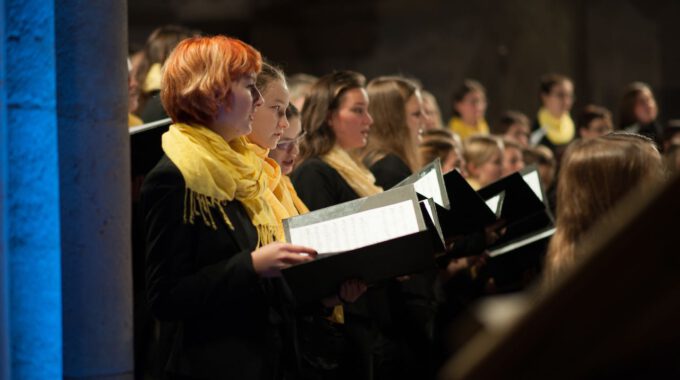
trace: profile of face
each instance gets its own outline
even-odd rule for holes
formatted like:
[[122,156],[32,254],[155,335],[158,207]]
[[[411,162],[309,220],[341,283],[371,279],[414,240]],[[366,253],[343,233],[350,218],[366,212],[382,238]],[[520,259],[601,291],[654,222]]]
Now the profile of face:
[[421,95],[419,91],[417,91],[412,95],[410,96],[405,104],[406,121],[411,137],[411,142],[417,143],[420,141],[420,137],[425,127],[427,118],[423,110],[423,103]]
[[587,127],[581,127],[579,130],[580,137],[583,139],[590,139],[598,137],[603,136],[613,131],[613,127],[611,121],[605,118],[596,118],[591,120]]
[[465,95],[461,101],[455,103],[454,107],[464,122],[469,125],[475,125],[480,121],[484,119],[487,103],[486,97],[484,93],[476,90],[473,90]]
[[263,102],[263,106],[258,108],[254,114],[254,119],[252,125],[252,131],[248,137],[251,141],[263,148],[270,149],[274,149],[285,131],[289,126],[289,122],[286,117],[286,110],[289,104],[289,92],[285,82],[282,80],[276,80],[269,83],[262,92]]
[[506,176],[521,170],[525,167],[522,151],[516,148],[507,146],[504,150],[503,159],[503,169],[502,176]]
[[560,117],[568,113],[571,109],[573,105],[574,95],[574,91],[573,82],[566,80],[553,85],[548,94],[541,94],[541,97],[543,105],[549,112],[549,113],[555,117]]
[[441,127],[436,120],[441,120],[441,116],[438,107],[432,103],[434,99],[430,97],[424,96],[422,98],[422,109],[425,115],[424,124],[424,130],[431,130],[438,129]]
[[499,150],[489,160],[478,166],[471,163],[468,166],[469,175],[473,178],[483,187],[501,178],[503,174],[503,155],[499,148]]
[[464,169],[464,161],[463,157],[457,149],[452,149],[442,163],[442,170],[443,174],[449,173],[455,169],[459,169],[462,173]]
[[270,151],[269,156],[275,160],[279,165],[283,175],[287,175],[292,172],[296,159],[299,153],[299,145],[303,137],[301,125],[301,120],[299,116],[289,118],[289,127],[284,130],[281,138],[275,148]]
[[649,124],[656,120],[658,114],[658,110],[656,102],[654,97],[650,90],[645,87],[638,95],[636,98],[634,108],[634,113],[636,118],[639,123],[644,125]]
[[509,140],[517,143],[524,147],[528,147],[529,143],[530,130],[529,126],[521,123],[517,123],[511,125],[507,130],[503,137]]
[[373,120],[368,111],[369,99],[365,88],[353,88],[345,92],[340,101],[339,107],[329,117],[328,123],[334,134],[337,142],[343,150],[349,150],[363,147],[366,145],[371,125]]
[[235,78],[230,85],[230,90],[225,103],[219,107],[216,117],[208,127],[223,137],[226,141],[230,141],[238,137],[246,135],[251,132],[255,112],[257,108],[263,104],[262,97],[255,83],[256,73],[249,73]]

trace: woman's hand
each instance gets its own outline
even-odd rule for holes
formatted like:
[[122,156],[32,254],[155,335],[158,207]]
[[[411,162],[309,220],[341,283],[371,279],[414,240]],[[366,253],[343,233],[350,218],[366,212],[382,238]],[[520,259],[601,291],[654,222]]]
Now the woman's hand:
[[338,305],[342,303],[352,303],[356,301],[359,297],[365,293],[367,289],[367,285],[363,281],[355,279],[351,279],[343,282],[337,295],[330,297],[325,298],[321,301],[325,307],[332,307]]
[[316,257],[317,253],[314,249],[307,247],[280,242],[274,242],[258,249],[252,252],[251,255],[255,272],[262,277],[279,277],[281,270],[294,265],[310,261]]

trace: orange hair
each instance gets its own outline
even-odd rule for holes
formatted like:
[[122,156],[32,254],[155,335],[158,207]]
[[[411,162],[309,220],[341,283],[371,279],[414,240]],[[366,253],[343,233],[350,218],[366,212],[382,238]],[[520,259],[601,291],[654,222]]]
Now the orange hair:
[[191,124],[207,125],[213,122],[220,106],[224,104],[230,92],[230,87],[233,80],[238,77],[250,73],[259,73],[262,65],[262,59],[260,53],[249,45],[237,39],[221,36],[211,37],[193,37],[181,41],[173,51],[165,62],[161,84],[161,101],[166,111],[173,121]]

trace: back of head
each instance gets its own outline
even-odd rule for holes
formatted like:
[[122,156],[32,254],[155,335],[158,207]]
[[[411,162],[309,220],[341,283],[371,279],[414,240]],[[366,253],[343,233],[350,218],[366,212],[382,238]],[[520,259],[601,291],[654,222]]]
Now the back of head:
[[301,161],[311,157],[321,156],[329,152],[333,147],[336,141],[336,137],[328,122],[331,114],[339,108],[344,95],[348,90],[365,87],[365,77],[361,74],[351,71],[336,71],[320,78],[312,87],[302,109],[301,114],[302,127],[306,132],[305,138],[300,146],[300,157]]
[[496,137],[483,135],[473,135],[464,141],[464,157],[466,162],[476,166],[480,166],[489,161],[498,153],[502,156],[503,148],[502,141]]
[[175,47],[183,40],[200,34],[198,32],[182,26],[174,25],[167,25],[155,29],[150,35],[147,40],[145,48],[146,54],[149,64],[153,64],[158,63],[163,64]]
[[659,153],[651,140],[639,135],[619,133],[613,133],[605,136],[587,140],[578,140],[571,144],[565,153],[560,171],[557,194],[557,230],[550,244],[546,267],[549,278],[554,278],[558,273],[571,266],[578,256],[575,248],[585,232],[610,211],[631,189],[656,183],[663,178],[663,167]]
[[220,106],[225,104],[230,91],[231,83],[242,75],[250,73],[258,73],[261,69],[262,62],[260,53],[249,45],[239,40],[223,36],[195,37],[183,40],[169,56],[164,66],[161,91],[161,100],[164,107],[174,122],[203,125],[207,125],[213,122]]
[[367,89],[369,100],[369,112],[373,119],[370,135],[367,146],[362,150],[362,156],[366,165],[370,166],[387,154],[394,154],[398,156],[414,171],[420,167],[417,155],[417,142],[412,139],[406,117],[406,103],[418,90],[416,84],[404,78],[396,76],[386,76],[374,79],[368,83]]
[[428,164],[437,158],[440,158],[441,162],[444,163],[446,159],[452,151],[458,151],[459,154],[462,153],[462,147],[450,136],[432,134],[423,137],[422,141],[420,142],[418,150],[421,162],[424,164]]
[[529,120],[526,115],[520,112],[511,110],[503,113],[500,119],[497,131],[499,134],[503,134],[507,133],[511,126],[519,124],[526,126],[528,129],[530,126]]

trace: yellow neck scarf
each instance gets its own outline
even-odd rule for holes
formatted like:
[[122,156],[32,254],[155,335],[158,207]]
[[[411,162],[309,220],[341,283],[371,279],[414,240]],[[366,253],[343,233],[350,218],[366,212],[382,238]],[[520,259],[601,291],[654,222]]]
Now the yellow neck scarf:
[[137,116],[131,113],[129,113],[128,116],[128,127],[131,127],[141,125],[143,124],[143,121]]
[[458,134],[463,140],[473,135],[480,134],[489,135],[489,127],[486,121],[482,119],[475,125],[469,125],[463,122],[461,118],[457,117],[453,117],[449,122],[449,129],[454,132]]
[[267,202],[272,208],[276,217],[279,222],[279,230],[276,235],[281,241],[285,240],[285,236],[282,223],[283,219],[298,215],[309,211],[302,201],[298,198],[296,193],[287,177],[282,175],[280,167],[276,161],[268,156],[269,150],[262,147],[252,142],[246,138],[249,142],[246,146],[255,153],[262,161],[262,165],[267,178],[268,187],[264,195]]
[[349,154],[343,149],[336,145],[325,155],[321,159],[337,171],[349,185],[360,197],[364,197],[376,194],[384,190],[380,187],[375,185],[375,179],[370,171],[353,160]]
[[547,109],[541,108],[538,113],[538,120],[541,128],[545,130],[548,140],[555,145],[563,145],[568,143],[573,140],[575,133],[575,128],[574,123],[569,114],[567,113],[558,118],[555,117],[549,113]]
[[156,63],[150,66],[148,71],[142,87],[142,92],[146,93],[160,90],[161,86],[162,71],[162,67],[160,63]]
[[278,228],[278,224],[273,211],[263,196],[267,189],[267,179],[262,166],[262,161],[248,147],[244,137],[240,137],[228,142],[208,128],[177,123],[172,125],[162,137],[162,146],[165,153],[181,172],[186,184],[184,211],[184,223],[193,224],[195,218],[200,216],[206,226],[218,229],[212,214],[217,209],[228,226],[234,228],[226,213],[226,203],[235,199],[242,203],[258,233],[258,248],[274,241]]

